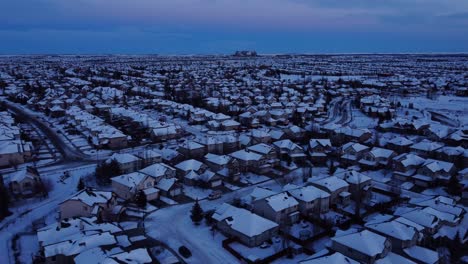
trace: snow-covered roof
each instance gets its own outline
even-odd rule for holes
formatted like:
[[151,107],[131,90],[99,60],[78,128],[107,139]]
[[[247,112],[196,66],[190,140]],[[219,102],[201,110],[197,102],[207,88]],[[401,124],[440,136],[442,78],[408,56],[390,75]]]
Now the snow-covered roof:
[[112,192],[106,191],[99,191],[88,189],[84,189],[73,196],[64,202],[71,200],[81,201],[89,206],[92,206],[96,204],[102,204],[106,203],[111,200],[114,196]]
[[308,259],[300,262],[300,264],[325,264],[323,263],[332,264],[345,264],[343,263],[350,264],[358,264],[360,263],[338,252],[336,252],[331,255],[330,255],[319,257],[312,259]]
[[389,221],[391,222],[386,222],[374,224],[366,225],[366,227],[375,232],[383,234],[390,237],[393,237],[399,240],[407,241],[411,241],[417,233],[416,229],[415,228],[396,221]]
[[423,247],[417,246],[406,248],[402,250],[409,256],[423,263],[433,264],[434,263],[438,263],[439,259],[439,253],[435,251]]
[[176,168],[186,172],[191,171],[198,171],[204,164],[198,161],[193,159],[189,159],[181,162],[174,166],[176,167]]
[[134,188],[146,179],[147,179],[148,175],[138,172],[133,172],[131,173],[122,175],[114,177],[111,180],[118,183],[128,187],[130,189]]
[[120,164],[122,164],[136,162],[140,159],[132,154],[126,153],[115,153],[105,161],[107,162],[105,163],[109,163],[113,160],[115,160]]
[[332,192],[345,187],[348,187],[349,185],[347,182],[335,176],[329,176],[331,177],[327,177],[315,180],[316,179],[310,178],[307,180],[314,185],[318,185],[323,187]]
[[276,194],[265,199],[268,204],[274,211],[279,212],[285,209],[293,207],[298,205],[298,203],[296,199],[295,199],[286,192],[281,192],[283,193]]
[[349,183],[354,184],[360,184],[371,180],[371,178],[367,176],[362,173],[358,172],[354,170],[337,170],[334,175],[341,179],[342,179]]
[[[364,231],[359,232],[332,238],[332,241],[353,249],[371,257],[375,256],[384,252],[386,248],[386,244],[387,238],[384,237],[373,232],[366,230],[362,230]],[[359,243],[355,242],[359,241]]]
[[242,208],[238,208],[225,203],[218,207],[213,215],[213,219],[217,221],[225,221],[232,229],[249,237],[253,237],[261,234],[267,231],[278,227],[278,224],[274,222],[257,215],[247,210]]
[[151,165],[140,170],[138,171],[140,172],[148,175],[154,178],[158,178],[165,175],[168,170],[174,170],[175,172],[175,169],[170,166],[163,163],[156,163],[152,165]]
[[330,195],[326,192],[313,186],[306,186],[301,188],[291,189],[287,191],[295,198],[295,199],[306,202],[310,202],[315,200],[319,198],[328,198]]
[[234,158],[245,161],[253,160],[257,161],[261,159],[262,157],[262,155],[249,151],[244,150],[241,150],[228,154]]

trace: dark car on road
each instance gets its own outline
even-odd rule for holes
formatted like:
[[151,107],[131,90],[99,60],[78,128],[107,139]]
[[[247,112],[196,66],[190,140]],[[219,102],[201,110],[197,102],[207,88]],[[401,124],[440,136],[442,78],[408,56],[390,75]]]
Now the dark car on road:
[[185,258],[190,258],[192,255],[191,251],[186,247],[184,246],[180,246],[178,250],[181,255]]

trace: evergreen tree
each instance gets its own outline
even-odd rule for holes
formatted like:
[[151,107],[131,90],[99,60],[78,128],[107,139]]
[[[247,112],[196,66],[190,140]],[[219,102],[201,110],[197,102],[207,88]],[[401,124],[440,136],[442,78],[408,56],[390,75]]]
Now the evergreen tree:
[[452,175],[450,179],[449,180],[447,188],[448,193],[452,194],[453,195],[461,195],[461,186],[458,178],[456,175]]
[[102,185],[106,185],[110,184],[110,178],[123,174],[121,172],[120,166],[116,160],[114,159],[113,159],[109,162],[105,162],[98,165],[97,165],[95,173],[98,184]]
[[77,186],[77,190],[80,191],[84,189],[86,187],[82,178],[80,178]]
[[147,204],[147,198],[145,194],[141,189],[140,191],[138,191],[135,197],[135,202],[139,208],[145,208]]
[[200,223],[203,219],[203,211],[200,205],[199,204],[198,199],[196,199],[195,203],[193,206],[191,210],[191,216],[190,216],[192,220],[195,224],[195,225],[199,225]]
[[0,187],[0,219],[2,219],[10,214],[9,210],[8,210],[10,202],[10,198],[8,193],[6,189],[2,187]]

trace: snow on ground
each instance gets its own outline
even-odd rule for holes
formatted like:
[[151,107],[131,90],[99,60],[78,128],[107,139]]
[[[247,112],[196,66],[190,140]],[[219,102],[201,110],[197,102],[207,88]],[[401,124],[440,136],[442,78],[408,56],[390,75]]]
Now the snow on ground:
[[353,107],[352,110],[352,120],[349,125],[354,128],[361,128],[365,129],[372,128],[376,127],[378,123],[378,119],[371,118],[368,116],[362,113],[360,110]]
[[33,258],[36,254],[38,252],[39,248],[38,240],[36,235],[24,235],[19,238],[19,239],[17,243],[18,244],[18,248],[20,252],[20,262],[23,263],[31,263]]
[[255,247],[250,248],[238,242],[231,243],[230,246],[236,251],[241,254],[244,258],[252,260],[261,259],[262,259],[266,258],[282,250],[282,246],[283,244],[281,239],[273,239],[273,244],[265,248]]
[[252,184],[256,184],[269,180],[269,179],[267,176],[259,175],[251,173],[245,173],[247,174],[242,174],[240,177],[240,182],[242,183],[251,185]]
[[[46,217],[50,217],[50,215],[57,216],[57,211],[59,207],[59,204],[76,192],[76,188],[80,177],[86,176],[93,172],[96,166],[85,165],[71,169],[65,169],[70,167],[66,165],[59,165],[48,168],[48,172],[41,173],[42,180],[49,180],[52,185],[52,189],[49,193],[48,197],[35,203],[25,204],[19,208],[14,210],[12,216],[10,216],[3,221],[0,226],[0,260],[6,260],[5,263],[14,263],[13,253],[11,249],[11,240],[15,234],[26,231],[31,229],[31,223],[35,221]],[[70,177],[65,179],[63,183],[57,181],[62,174],[66,170],[70,171]],[[52,168],[56,169],[49,171]]]
[[[239,263],[239,261],[222,247],[221,241],[226,238],[218,232],[214,233],[204,224],[195,227],[190,218],[190,213],[193,203],[177,205],[171,206],[157,210],[146,217],[145,222],[145,227],[148,235],[158,240],[164,241],[168,246],[177,251],[180,246],[185,245],[192,253],[192,257],[187,261],[190,263]],[[261,186],[276,189],[282,189],[273,179],[260,184],[246,187],[233,192],[224,194],[222,197],[216,200],[204,200],[199,203],[205,211],[214,209],[223,203],[232,201],[236,197],[241,197],[247,195],[257,186]]]
[[197,200],[201,200],[207,198],[211,192],[214,192],[210,189],[205,189],[193,186],[190,186],[184,185],[183,190],[184,190],[184,194],[194,200],[199,199]]

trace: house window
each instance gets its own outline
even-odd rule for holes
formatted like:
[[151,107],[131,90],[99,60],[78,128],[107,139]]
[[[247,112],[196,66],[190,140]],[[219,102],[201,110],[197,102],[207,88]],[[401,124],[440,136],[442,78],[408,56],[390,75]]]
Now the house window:
[[86,211],[87,211],[88,207],[87,209],[87,206],[83,206],[83,210]]

